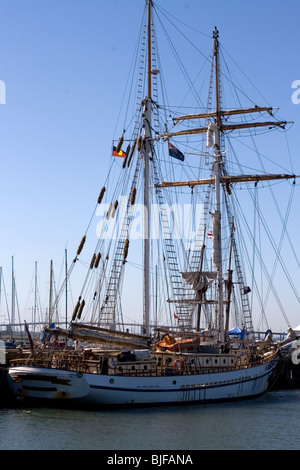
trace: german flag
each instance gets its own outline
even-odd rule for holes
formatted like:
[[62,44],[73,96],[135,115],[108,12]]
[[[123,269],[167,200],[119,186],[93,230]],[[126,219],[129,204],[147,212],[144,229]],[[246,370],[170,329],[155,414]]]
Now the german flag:
[[122,150],[120,148],[120,150],[117,154],[116,148],[117,147],[113,146],[113,150],[112,155],[114,156],[121,157],[125,157],[126,153]]

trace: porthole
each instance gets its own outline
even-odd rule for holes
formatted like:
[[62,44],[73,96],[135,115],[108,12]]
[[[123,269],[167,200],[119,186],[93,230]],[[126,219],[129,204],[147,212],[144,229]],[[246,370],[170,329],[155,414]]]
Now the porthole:
[[176,385],[177,381],[176,383],[176,380],[173,380],[173,385]]
[[112,385],[114,383],[114,379],[110,379],[109,383],[110,382]]

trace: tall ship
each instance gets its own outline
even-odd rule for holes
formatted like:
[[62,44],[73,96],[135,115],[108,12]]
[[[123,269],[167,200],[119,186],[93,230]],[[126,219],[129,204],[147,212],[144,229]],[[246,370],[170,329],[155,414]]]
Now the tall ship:
[[[242,229],[250,222],[240,205],[239,192],[249,188],[251,203],[256,207],[255,188],[267,182],[286,180],[293,183],[296,176],[287,172],[270,173],[249,171],[250,163],[239,164],[229,139],[236,139],[249,130],[252,139],[258,131],[284,130],[289,123],[276,117],[273,107],[254,104],[246,108],[226,107],[222,79],[230,73],[222,71],[219,32],[215,26],[212,36],[212,50],[205,61],[209,68],[208,95],[206,105],[194,94],[192,112],[162,102],[161,97],[167,98],[166,92],[159,94],[159,83],[164,84],[156,34],[156,22],[161,9],[151,0],[146,0],[142,29],[134,62],[138,64],[138,72],[130,82],[137,90],[135,106],[127,108],[121,133],[112,143],[111,168],[98,197],[95,213],[98,217],[96,247],[91,250],[86,274],[68,327],[60,328],[51,322],[45,327],[41,347],[33,347],[29,358],[14,360],[9,366],[9,383],[14,394],[25,399],[51,404],[79,406],[138,406],[172,404],[204,403],[257,397],[265,392],[278,360],[278,346],[267,338],[257,338],[254,331],[250,298],[260,283],[247,272],[244,265],[251,260],[250,244],[243,242]],[[73,276],[89,244],[86,231],[64,281]],[[53,299],[52,306],[56,310],[62,291]],[[134,311],[139,313],[140,321],[124,322],[134,316]],[[74,341],[74,349],[56,346]],[[195,90],[195,83],[189,82],[190,92]],[[176,74],[171,85],[176,87]]]

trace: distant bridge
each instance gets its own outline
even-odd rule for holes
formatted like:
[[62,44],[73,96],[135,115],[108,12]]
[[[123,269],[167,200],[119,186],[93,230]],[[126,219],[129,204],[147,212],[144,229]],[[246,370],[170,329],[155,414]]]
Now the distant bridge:
[[[16,340],[18,339],[25,340],[28,338],[24,323],[4,324],[0,324],[0,339],[4,338],[8,339],[12,338]],[[29,330],[31,335],[35,338],[39,337],[40,333],[45,326],[48,326],[47,322],[25,322]],[[125,324],[119,325],[124,328],[128,328],[132,333],[137,331],[142,326],[135,323],[130,324]],[[282,341],[286,335],[286,332],[273,332],[272,330],[273,338]],[[266,332],[262,331],[253,331],[256,339],[263,340]],[[59,321],[55,322],[55,326],[60,326],[66,328],[66,321]]]

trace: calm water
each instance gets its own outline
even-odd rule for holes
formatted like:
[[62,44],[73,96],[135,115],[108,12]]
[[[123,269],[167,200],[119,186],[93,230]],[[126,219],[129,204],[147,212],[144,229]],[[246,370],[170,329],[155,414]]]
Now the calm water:
[[0,450],[172,450],[291,450],[300,449],[300,390],[270,392],[257,399],[237,403],[209,405],[193,405],[185,407],[173,407],[102,411],[60,410],[56,409],[20,407],[16,409],[0,409]]

